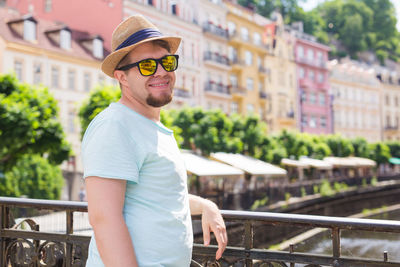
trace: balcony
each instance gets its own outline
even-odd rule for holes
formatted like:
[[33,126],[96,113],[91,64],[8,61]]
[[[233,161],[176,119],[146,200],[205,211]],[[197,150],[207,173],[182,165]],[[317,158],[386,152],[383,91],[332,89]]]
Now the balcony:
[[387,125],[389,126],[385,126],[384,129],[386,131],[395,131],[399,130],[399,126],[397,125],[393,125],[395,126]]
[[[215,253],[218,248],[214,245],[204,246],[198,243],[194,243],[191,266],[293,266],[297,263],[312,266],[358,266],[373,267],[400,266],[400,262],[392,261],[386,252],[382,253],[382,260],[342,256],[341,251],[341,230],[396,233],[400,233],[400,222],[392,220],[377,220],[280,213],[222,210],[222,214],[226,223],[229,237],[229,242],[221,260],[215,262]],[[81,234],[76,229],[79,221],[83,220],[87,221],[87,202],[57,201],[0,197],[1,214],[0,221],[2,228],[0,233],[1,243],[1,250],[0,266],[84,266],[88,255],[88,248],[90,236]],[[265,226],[278,228],[283,226],[296,227],[306,230],[320,228],[326,228],[330,233],[331,247],[332,251],[331,255],[323,254],[299,253],[294,250],[294,245],[290,244],[289,251],[280,251],[258,248],[255,244],[260,237],[254,234],[263,232]],[[57,232],[45,231],[43,225],[38,224],[33,217],[27,216],[26,213],[43,213],[44,210],[51,210],[64,215],[63,223],[66,227],[61,231]],[[194,223],[199,223],[200,216],[193,216]],[[23,218],[17,215],[25,213]]]
[[207,61],[211,61],[220,64],[224,65],[224,67],[226,67],[230,65],[227,57],[219,54],[219,53],[208,51],[207,50],[204,54],[204,60]]
[[258,69],[259,74],[264,75],[270,75],[270,69],[268,69],[263,66],[259,66]]
[[208,92],[218,93],[224,95],[230,96],[230,90],[229,86],[224,85],[221,83],[216,83],[212,81],[207,81],[205,85],[205,91]]
[[268,94],[265,92],[260,91],[259,94],[260,99],[266,100],[268,98]]
[[224,29],[220,26],[214,25],[212,22],[208,21],[203,24],[203,32],[214,34],[212,35],[217,36],[226,40],[230,39],[229,38],[228,30],[226,29]]
[[235,95],[242,96],[246,95],[246,90],[247,92],[246,88],[236,85],[230,85],[230,89],[231,93]]
[[308,78],[300,78],[299,83],[300,87],[303,88],[311,88],[313,86],[313,82]]
[[174,88],[174,97],[178,97],[187,99],[191,98],[191,95],[189,91],[185,89],[179,88]]

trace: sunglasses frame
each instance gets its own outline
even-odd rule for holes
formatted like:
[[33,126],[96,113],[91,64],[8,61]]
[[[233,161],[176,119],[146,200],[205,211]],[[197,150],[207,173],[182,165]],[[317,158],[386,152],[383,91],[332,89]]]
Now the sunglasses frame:
[[[125,71],[137,66],[139,71],[142,76],[146,76],[145,77],[154,75],[157,71],[158,67],[158,65],[161,65],[164,70],[168,72],[172,72],[176,70],[178,67],[179,59],[179,55],[173,54],[175,55],[166,55],[158,59],[153,58],[149,58],[141,60],[137,62],[133,63],[117,68],[117,70],[121,70]],[[141,69],[139,65],[142,62],[147,60],[153,60],[156,62],[156,66],[154,71],[152,74],[146,75],[143,74]],[[162,61],[164,58],[168,57],[171,56],[175,57],[176,61],[176,67],[174,70],[170,71],[166,70],[162,63]]]

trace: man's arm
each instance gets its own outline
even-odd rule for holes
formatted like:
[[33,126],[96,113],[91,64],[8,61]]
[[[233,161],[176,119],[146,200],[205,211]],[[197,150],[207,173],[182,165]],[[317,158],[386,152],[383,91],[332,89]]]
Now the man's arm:
[[212,201],[193,195],[189,194],[190,209],[192,215],[202,215],[202,225],[204,244],[206,246],[208,246],[210,242],[210,231],[214,232],[218,245],[218,249],[216,253],[216,259],[218,260],[222,255],[227,245],[227,234],[225,224],[218,208]]
[[93,228],[98,251],[105,266],[131,266],[138,267],[131,238],[122,214],[123,209],[126,185],[126,180],[121,180],[96,177],[88,177],[85,179],[87,195],[89,220]]

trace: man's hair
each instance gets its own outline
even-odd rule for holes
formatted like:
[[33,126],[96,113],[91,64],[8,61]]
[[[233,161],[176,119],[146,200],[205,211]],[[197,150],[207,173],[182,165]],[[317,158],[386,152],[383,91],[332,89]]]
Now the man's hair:
[[[171,47],[169,43],[167,41],[163,40],[154,40],[149,42],[156,46],[166,49],[170,54],[171,50]],[[132,63],[133,62],[129,62],[129,59],[128,54],[124,56],[118,64],[116,68],[117,69],[125,65]]]

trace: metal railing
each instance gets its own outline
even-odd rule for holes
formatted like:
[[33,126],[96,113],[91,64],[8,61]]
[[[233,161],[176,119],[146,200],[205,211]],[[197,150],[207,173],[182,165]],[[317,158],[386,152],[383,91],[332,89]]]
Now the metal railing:
[[[293,266],[300,264],[311,266],[332,266],[336,267],[359,266],[373,267],[400,266],[400,262],[389,261],[387,253],[383,254],[382,260],[369,259],[352,257],[345,257],[341,255],[341,230],[360,230],[380,232],[400,233],[400,222],[396,221],[331,217],[307,215],[260,212],[232,211],[223,210],[222,214],[228,226],[228,235],[238,235],[237,228],[242,228],[243,244],[232,244],[233,237],[222,258],[218,261],[214,260],[217,248],[214,244],[207,247],[199,244],[194,244],[192,266]],[[84,266],[87,258],[87,250],[90,237],[74,234],[74,212],[87,212],[87,203],[81,202],[57,201],[0,197],[1,221],[0,241],[1,249],[0,266]],[[308,228],[326,228],[331,230],[332,255],[319,255],[308,253],[296,253],[291,245],[289,251],[277,251],[254,248],[254,233],[256,228],[263,225],[282,226],[298,226]],[[15,225],[13,214],[17,208],[27,208],[37,210],[49,210],[62,211],[66,213],[66,233],[54,233],[38,231],[40,226],[34,220],[26,218]],[[22,222],[29,225],[28,229],[21,229]],[[193,220],[198,220],[199,216],[194,216]]]

